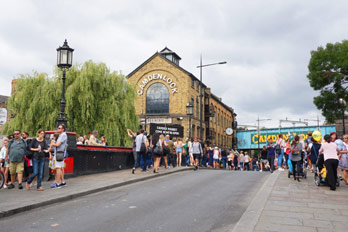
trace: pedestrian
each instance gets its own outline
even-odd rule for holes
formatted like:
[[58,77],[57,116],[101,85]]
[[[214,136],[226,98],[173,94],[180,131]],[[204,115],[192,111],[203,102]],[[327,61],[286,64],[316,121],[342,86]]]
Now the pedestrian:
[[244,170],[244,164],[245,158],[243,152],[244,151],[241,151],[239,157],[239,158],[240,171],[242,171]]
[[170,152],[167,156],[168,162],[169,167],[171,164],[173,168],[175,168],[177,163],[175,146],[174,147],[174,142],[170,136],[168,135],[166,135],[166,146],[169,148]]
[[263,172],[263,170],[266,166],[268,162],[268,153],[266,147],[267,146],[263,146],[263,148],[261,152],[260,167],[260,172]]
[[208,166],[208,168],[213,168],[214,166],[214,160],[213,155],[214,151],[213,153],[214,150],[210,145],[207,150]]
[[338,156],[339,150],[337,146],[334,142],[332,142],[331,136],[327,134],[327,135],[324,136],[325,143],[322,144],[320,149],[319,152],[324,154],[324,161],[327,171],[327,182],[330,189],[331,190],[335,191],[336,189],[337,175],[338,161],[339,163]]
[[168,146],[167,145],[166,139],[162,133],[160,136],[160,138],[163,151],[163,154],[161,158],[163,160],[164,166],[167,170],[169,168],[168,163],[168,159],[167,155],[170,154],[170,150]]
[[192,144],[192,151],[195,163],[194,170],[196,171],[198,168],[200,156],[201,158],[203,155],[203,149],[201,143],[199,141],[198,137],[195,137],[194,142]]
[[226,149],[224,146],[221,151],[221,158],[223,166],[223,169],[226,169],[227,157]]
[[5,145],[1,148],[0,155],[0,160],[1,170],[4,175],[4,186],[3,186],[6,190],[7,186],[8,178],[9,164],[6,160],[6,152],[8,148],[8,142],[9,142],[8,138],[5,138],[3,142],[4,144]]
[[30,185],[36,176],[37,176],[37,189],[38,191],[42,191],[44,190],[41,185],[43,175],[45,160],[45,154],[43,153],[48,153],[48,146],[44,138],[45,134],[44,130],[39,130],[38,133],[38,137],[33,139],[30,146],[30,150],[34,152],[32,162],[33,160],[33,173],[30,177],[26,182],[26,186],[27,190],[30,190]]
[[270,171],[272,174],[275,168],[274,167],[275,151],[275,147],[274,147],[272,139],[270,139],[268,140],[267,149],[267,157],[270,167]]
[[[335,142],[338,138],[337,134],[336,132],[332,132],[330,133],[331,141],[331,142]],[[338,178],[341,180],[343,180],[342,176],[342,172],[341,168],[338,168],[337,171]]]
[[88,145],[98,146],[100,145],[97,140],[98,132],[99,131],[95,130],[92,132],[92,134],[89,139]]
[[244,155],[244,166],[246,171],[249,171],[250,170],[250,166],[249,159],[250,158],[247,152],[245,152]]
[[67,148],[67,142],[68,138],[66,133],[65,130],[65,125],[61,123],[58,127],[58,131],[59,135],[57,142],[53,144],[55,151],[55,167],[56,177],[55,186],[50,186],[54,188],[59,188],[67,186],[64,177],[64,168],[65,164],[64,160],[66,156],[67,152],[66,150]]
[[9,140],[8,148],[6,152],[5,160],[10,163],[9,168],[9,169],[11,177],[11,181],[8,185],[8,189],[11,189],[15,187],[14,184],[16,179],[16,175],[17,173],[18,184],[18,188],[23,190],[22,181],[24,169],[24,159],[25,153],[27,148],[26,143],[20,136],[21,136],[21,131],[19,130],[15,130],[14,133],[14,137],[10,142]]
[[154,158],[154,168],[153,172],[156,173],[160,172],[159,171],[159,166],[161,157],[163,154],[162,142],[158,133],[154,133],[152,136],[152,151]]
[[176,162],[178,167],[181,167],[182,161],[183,148],[183,144],[181,138],[178,138],[176,144],[176,152],[177,158]]
[[345,151],[340,151],[339,160],[339,168],[342,168],[344,171],[344,178],[343,178],[346,184],[348,185],[348,134],[344,134],[346,135],[343,135],[343,142],[345,147]]
[[53,144],[56,144],[58,139],[59,135],[58,133],[54,133],[51,138],[51,141],[48,149],[49,153],[49,177],[47,181],[52,181],[50,180],[54,179],[54,183],[51,184],[51,188],[55,188],[57,179],[57,177],[55,169],[55,146],[54,148]]
[[253,171],[257,171],[258,169],[258,163],[256,162],[258,162],[256,157],[255,156],[252,160],[252,169]]
[[302,152],[303,146],[301,142],[300,143],[300,138],[297,134],[294,138],[294,140],[291,145],[291,154],[290,156],[292,167],[294,179],[295,180],[297,179],[298,182],[300,182],[299,173],[300,175],[301,165],[301,161],[303,158],[301,154]]
[[213,157],[214,165],[213,165],[215,169],[220,168],[220,163],[219,165],[220,156],[221,158],[220,152],[218,148],[219,147],[215,147],[213,153]]
[[310,156],[310,150],[312,145],[311,145],[313,140],[312,137],[312,132],[310,131],[307,132],[307,137],[304,142],[306,143],[304,143],[305,149],[306,154],[307,152],[307,159],[308,165],[313,173],[313,167]]
[[275,150],[278,157],[278,171],[284,171],[283,167],[282,169],[282,165],[284,154],[284,148],[286,148],[285,142],[284,142],[283,138],[283,134],[279,134],[278,136],[278,140],[276,141]]
[[233,168],[233,162],[232,164],[233,160],[233,153],[232,149],[228,151],[230,152],[229,153],[227,157],[228,161],[228,166],[229,170],[232,170]]
[[101,137],[101,145],[104,146],[108,146],[108,143],[105,136],[103,134]]
[[290,139],[287,139],[286,142],[285,147],[284,151],[285,150],[284,154],[285,160],[285,166],[288,170],[289,166],[288,164],[289,160],[290,148],[291,148]]
[[233,157],[233,161],[234,169],[236,172],[238,169],[239,164],[238,166],[238,164],[239,160],[238,162],[239,158],[238,154],[235,150]]
[[308,144],[308,148],[307,149],[312,168],[311,170],[312,172],[316,172],[317,170],[317,165],[316,165],[319,155],[319,151],[321,146],[312,136],[311,138],[311,143]]
[[146,167],[146,161],[145,157],[147,149],[147,139],[144,133],[146,131],[142,130],[141,130],[139,135],[137,135],[135,140],[136,146],[137,158],[132,170],[132,174],[136,173],[135,172],[136,167],[138,160],[140,163],[140,167],[141,167],[143,172],[147,172]]

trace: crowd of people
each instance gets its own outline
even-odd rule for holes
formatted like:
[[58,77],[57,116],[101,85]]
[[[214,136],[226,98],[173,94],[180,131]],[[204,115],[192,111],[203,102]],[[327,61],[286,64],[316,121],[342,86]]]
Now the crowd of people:
[[[312,137],[312,132],[308,132],[306,140],[303,135],[296,135],[292,141],[283,139],[283,135],[279,134],[276,141],[269,140],[260,153],[252,155],[245,151],[239,151],[224,147],[210,146],[204,143],[198,138],[182,140],[181,138],[173,138],[169,135],[158,134],[148,135],[143,129],[137,132],[127,129],[128,136],[133,140],[132,146],[134,159],[133,174],[139,166],[143,172],[152,171],[157,174],[161,167],[165,168],[187,166],[192,166],[195,171],[200,167],[241,171],[270,171],[271,173],[277,169],[278,171],[291,170],[294,180],[300,181],[301,173],[305,168],[327,179],[326,183],[332,190],[336,190],[336,179],[344,180],[348,185],[348,135],[343,136],[343,141],[338,138],[335,132],[318,139]],[[56,133],[52,135],[49,144],[45,139],[45,134],[44,130],[39,130],[36,138],[29,138],[29,133],[17,130],[5,139],[0,155],[0,161],[5,178],[4,188],[11,189],[15,187],[14,183],[18,181],[18,188],[23,189],[23,181],[29,191],[35,181],[38,192],[43,190],[41,182],[43,177],[45,158],[49,158],[50,178],[55,179],[50,188],[60,188],[67,185],[64,179],[64,160],[67,156],[67,138],[64,125],[59,125]],[[82,144],[96,146],[108,146],[105,136],[101,135],[99,141],[97,130],[91,133],[77,136],[77,144]]]
[[87,135],[83,135],[79,134],[77,136],[77,144],[84,145],[102,146],[108,146],[108,143],[105,136],[102,134],[100,135],[100,139],[98,139],[98,132],[99,131],[95,130],[92,132],[88,132]]
[[65,125],[59,125],[56,132],[52,136],[49,144],[45,139],[45,131],[39,130],[36,137],[32,138],[29,138],[29,134],[26,132],[21,133],[21,130],[15,130],[13,134],[4,139],[4,145],[1,149],[0,160],[2,172],[3,172],[5,181],[4,188],[11,189],[15,188],[15,183],[18,182],[18,189],[23,189],[24,185],[28,191],[33,187],[33,182],[36,182],[36,189],[43,192],[42,181],[45,165],[44,166],[46,157],[50,160],[50,175],[48,181],[54,178],[54,182],[51,184],[51,188],[60,188],[66,186],[66,183],[64,177],[64,160],[67,156],[67,142],[68,138],[65,129]]

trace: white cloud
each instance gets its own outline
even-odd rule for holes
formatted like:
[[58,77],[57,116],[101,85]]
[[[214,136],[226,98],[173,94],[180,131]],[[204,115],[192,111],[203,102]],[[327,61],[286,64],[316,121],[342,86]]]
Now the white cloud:
[[339,42],[348,37],[348,32],[344,29],[348,23],[348,4],[345,0],[333,1],[268,0],[230,1],[226,0],[212,1],[205,0],[201,1],[159,1],[155,0],[141,1],[46,1],[42,0],[34,1],[5,1],[0,9],[0,95],[10,95],[10,80],[19,73],[30,73],[34,70],[51,74],[56,62],[56,49],[67,38],[70,46],[75,49],[74,62],[81,63],[90,59],[96,62],[105,62],[110,68],[127,74],[156,52],[167,46],[182,57],[181,66],[198,77],[200,72],[196,67],[201,53],[205,64],[227,60],[228,64],[204,68],[203,73],[203,81],[227,104],[233,107],[238,115],[238,120],[243,123],[254,123],[258,115],[274,119],[271,124],[276,126],[280,118],[316,118],[319,113],[313,104],[313,97],[318,94],[310,88],[306,77],[310,51],[329,42]]

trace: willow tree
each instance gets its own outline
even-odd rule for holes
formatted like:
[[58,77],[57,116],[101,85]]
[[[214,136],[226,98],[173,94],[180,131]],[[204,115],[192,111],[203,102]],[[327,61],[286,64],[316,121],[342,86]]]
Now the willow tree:
[[[136,129],[137,125],[137,119],[133,102],[135,97],[134,90],[122,74],[115,72],[111,72],[104,63],[97,64],[87,60],[83,65],[75,65],[67,71],[66,78],[66,112],[69,119],[68,124],[69,130],[84,134],[94,130],[105,135],[110,145],[119,146],[129,146],[131,141],[127,137],[126,128]],[[41,128],[47,130],[54,129],[56,125],[56,118],[60,109],[60,102],[62,86],[61,75],[60,70],[56,70],[55,77],[48,77],[47,74],[39,73],[20,75],[16,82],[15,91],[9,99],[8,104],[8,108],[11,114],[16,115],[4,126],[4,133],[12,133],[14,129],[20,129],[28,131],[31,135],[35,135],[37,130]]]

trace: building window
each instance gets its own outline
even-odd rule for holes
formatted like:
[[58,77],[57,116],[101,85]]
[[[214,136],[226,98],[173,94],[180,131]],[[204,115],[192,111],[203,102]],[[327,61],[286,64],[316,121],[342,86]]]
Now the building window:
[[191,88],[194,88],[194,81],[195,80],[191,79]]
[[146,113],[149,114],[165,114],[169,113],[169,93],[168,89],[164,84],[160,83],[155,83],[150,86],[147,91],[146,98]]

